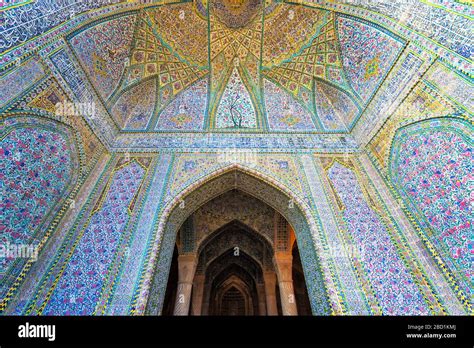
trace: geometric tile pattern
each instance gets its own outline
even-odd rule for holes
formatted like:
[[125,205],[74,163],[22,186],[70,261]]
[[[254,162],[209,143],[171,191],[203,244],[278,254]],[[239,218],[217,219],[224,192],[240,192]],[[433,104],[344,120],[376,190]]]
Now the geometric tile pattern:
[[124,63],[129,54],[133,34],[136,20],[136,15],[129,15],[106,21],[95,25],[81,32],[70,39],[70,42],[82,66],[86,71],[94,86],[99,93],[104,99],[108,98],[117,86],[121,77],[125,67]]
[[160,101],[161,105],[166,104],[170,98],[174,96],[205,75],[206,71],[197,67],[191,66],[181,60],[180,57],[173,53],[155,31],[152,21],[147,13],[142,13],[139,19],[135,34],[132,53],[130,59],[130,66],[127,70],[126,75],[121,87],[122,88],[131,84],[153,76],[157,76],[160,90]]
[[272,130],[312,130],[316,129],[312,120],[314,116],[306,108],[293,98],[290,94],[268,79],[264,79],[264,92],[266,112],[268,118],[269,128]]
[[341,59],[338,50],[338,45],[335,27],[334,14],[324,12],[316,30],[312,35],[314,35],[309,41],[301,50],[292,55],[290,59],[284,60],[281,64],[272,66],[269,70],[264,70],[266,76],[271,78],[278,83],[293,95],[308,103],[312,99],[310,95],[313,88],[313,78],[317,78],[329,81],[347,90],[348,86],[344,78]]
[[389,315],[426,315],[430,313],[429,309],[420,290],[415,283],[410,271],[404,264],[395,245],[391,240],[390,236],[379,215],[368,203],[365,193],[359,183],[354,171],[337,162],[328,170],[328,176],[332,183],[344,209],[342,213],[348,232],[352,237],[359,255],[357,259],[361,262],[367,276],[371,283],[378,301],[383,313]]
[[472,223],[474,197],[472,196],[473,168],[474,159],[472,139],[473,134],[472,129],[466,122],[453,122],[449,126],[431,121],[425,121],[402,130],[396,136],[392,149],[391,175],[395,184],[410,208],[418,217],[423,232],[437,250],[451,271],[472,305],[474,278],[472,262],[474,240]]
[[347,17],[339,16],[337,19],[337,27],[343,61],[344,68],[350,82],[354,89],[364,102],[368,101],[382,81],[395,61],[403,46],[402,42],[372,25]]
[[322,81],[315,80],[314,95],[317,112],[319,119],[327,131],[341,131],[350,132],[353,123],[360,111],[356,103],[345,93],[337,88]]
[[145,129],[155,109],[156,98],[157,94],[156,79],[152,79],[141,82],[137,85],[134,86],[121,95],[113,107],[111,111],[121,128],[135,130]]
[[207,20],[199,16],[194,9],[194,4],[190,2],[188,3],[182,3],[171,6],[162,6],[155,9],[150,9],[148,13],[157,32],[164,42],[170,46],[180,57],[185,58],[189,64],[204,67],[208,66],[208,25]]
[[88,226],[82,231],[82,236],[70,256],[69,260],[46,305],[43,312],[46,315],[89,315],[93,314],[102,289],[107,272],[118,249],[119,244],[128,222],[130,205],[139,188],[145,171],[137,162],[133,161],[116,170],[115,174],[107,188],[107,193],[104,195],[90,218]]

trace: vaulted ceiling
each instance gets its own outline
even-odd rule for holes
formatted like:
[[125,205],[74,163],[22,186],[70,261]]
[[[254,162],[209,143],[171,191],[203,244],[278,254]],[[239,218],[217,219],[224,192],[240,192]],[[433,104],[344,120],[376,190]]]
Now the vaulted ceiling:
[[[328,152],[357,151],[365,146],[420,81],[436,87],[440,78],[456,82],[457,76],[445,77],[450,67],[471,78],[474,74],[474,42],[470,31],[474,9],[467,0],[380,0],[376,1],[340,0],[87,0],[73,3],[57,0],[15,0],[0,6],[0,88],[4,91],[0,96],[0,113],[42,109],[54,115],[56,102],[69,100],[80,106],[94,105],[93,112],[79,112],[106,148],[117,151],[170,149],[241,148],[288,151],[306,149]],[[473,85],[450,82],[445,89],[460,95],[461,104],[472,104],[468,97]]]
[[119,128],[126,131],[202,131],[210,129],[219,131],[350,132],[364,108],[386,76],[404,46],[403,40],[377,26],[326,10],[262,0],[201,0],[147,8],[137,12],[124,14],[89,24],[69,37],[69,42],[92,84],[103,100]]

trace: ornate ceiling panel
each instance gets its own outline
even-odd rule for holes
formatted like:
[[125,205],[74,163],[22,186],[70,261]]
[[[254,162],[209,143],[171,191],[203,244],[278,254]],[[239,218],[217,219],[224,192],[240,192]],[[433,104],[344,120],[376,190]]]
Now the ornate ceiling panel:
[[339,16],[337,20],[338,33],[339,37],[344,68],[351,83],[357,94],[361,97],[364,102],[368,101],[382,81],[394,63],[403,46],[402,41],[372,25],[347,17]]
[[157,80],[153,78],[134,86],[121,95],[111,110],[112,114],[123,129],[132,130],[138,130],[146,128],[154,112],[156,101]]
[[289,59],[307,45],[321,26],[325,24],[329,12],[302,6],[294,6],[286,4],[282,4],[274,9],[274,11],[265,16],[264,29],[264,37],[263,62],[265,66],[271,66],[282,63],[284,60]]
[[132,40],[136,19],[136,15],[132,15],[109,19],[106,21],[96,24],[89,28],[87,27],[71,39],[70,43],[74,50],[84,70],[87,72],[90,79],[97,91],[104,99],[108,98],[114,90],[119,82],[124,70],[126,58],[128,57]]
[[182,58],[190,64],[204,67],[208,66],[208,23],[206,18],[202,17],[196,9],[193,3],[189,2],[170,6],[164,6],[153,9],[147,11],[158,34],[167,45]]
[[[270,80],[264,79],[264,87],[265,103],[269,126],[271,130],[313,130],[317,129],[313,120],[315,116],[311,111],[312,107],[309,109],[294,99],[292,95],[281,88]],[[307,99],[310,99],[309,94]]]
[[[90,24],[76,33],[70,41],[82,66],[105,103],[113,119],[122,131],[156,131],[161,132],[214,130],[220,132],[244,131],[249,132],[308,132],[349,133],[357,120],[362,105],[368,102],[396,60],[403,46],[403,41],[377,27],[351,17],[339,15],[332,11],[261,0],[227,0],[223,1],[198,1],[155,6]],[[141,105],[132,108],[133,102]]]
[[326,131],[350,131],[356,118],[360,114],[360,110],[356,102],[348,95],[343,91],[336,87],[322,81],[315,81],[315,85],[314,94],[317,112],[320,120],[323,126]]
[[[22,91],[29,82],[17,76],[29,66],[39,58],[29,59],[34,47],[40,53],[39,66],[53,62],[52,71],[42,70],[42,74],[55,74],[60,82],[71,71],[55,69],[54,63],[60,52],[72,52],[68,56],[71,65],[77,66],[77,84],[83,85],[89,100],[95,100],[99,116],[90,122],[96,133],[109,135],[104,140],[111,148],[159,146],[163,141],[171,148],[206,143],[206,148],[217,148],[206,140],[206,132],[219,133],[213,138],[224,140],[218,147],[226,147],[245,140],[246,134],[272,134],[281,142],[292,144],[290,140],[280,141],[286,135],[310,135],[313,143],[327,142],[323,150],[352,148],[352,134],[360,144],[369,141],[361,129],[379,127],[383,121],[377,110],[401,100],[420,77],[419,59],[428,64],[438,56],[442,59],[459,57],[448,62],[465,72],[473,67],[465,61],[473,55],[464,29],[458,28],[473,11],[461,4],[454,6],[438,0],[423,1],[417,14],[412,13],[414,1],[408,0],[406,5],[381,1],[376,4],[363,4],[356,0],[320,1],[223,0],[165,1],[156,2],[116,1],[109,7],[103,0],[93,4],[87,0],[67,8],[59,1],[43,4],[18,1],[16,7],[6,9],[0,37],[0,82],[18,80],[0,102],[3,109],[23,97]],[[426,21],[430,19],[439,30],[427,33]],[[350,134],[345,139],[322,133]],[[176,132],[189,133],[181,139],[174,139]],[[31,20],[36,30],[29,30],[27,19]],[[257,137],[251,141],[260,144],[264,139]],[[439,25],[449,19],[451,27]],[[413,71],[411,75],[403,74],[406,69]],[[267,142],[276,143],[270,136]],[[449,35],[451,30],[459,36]]]
[[184,92],[180,94],[165,107],[160,113],[156,127],[156,130],[167,130],[171,131],[184,130],[202,130],[207,103],[208,81],[206,77],[187,88]]

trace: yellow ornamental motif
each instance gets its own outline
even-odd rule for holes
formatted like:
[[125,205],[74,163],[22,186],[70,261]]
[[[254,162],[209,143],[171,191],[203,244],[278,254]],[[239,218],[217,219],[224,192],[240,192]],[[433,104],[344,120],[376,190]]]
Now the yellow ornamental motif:
[[182,113],[179,114],[171,118],[171,121],[176,124],[176,126],[180,127],[180,128],[187,123],[191,122],[191,117],[186,114]]
[[366,81],[375,76],[379,75],[380,71],[380,59],[378,55],[372,59],[367,63],[365,71],[364,80]]
[[301,121],[301,119],[291,114],[287,114],[281,121],[289,126],[293,126],[297,124]]
[[107,64],[105,60],[94,52],[93,55],[94,72],[99,75],[105,77],[107,76]]

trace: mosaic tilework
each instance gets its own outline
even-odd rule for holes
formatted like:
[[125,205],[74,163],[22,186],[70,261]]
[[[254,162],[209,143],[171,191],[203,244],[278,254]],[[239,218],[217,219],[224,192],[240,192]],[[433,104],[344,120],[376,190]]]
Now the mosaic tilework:
[[350,250],[347,245],[343,240],[328,198],[324,191],[325,184],[319,159],[315,159],[307,155],[303,155],[301,160],[305,177],[308,182],[309,188],[311,194],[310,199],[314,202],[315,210],[319,216],[320,228],[327,244],[327,249],[331,256],[334,272],[341,285],[345,301],[343,301],[346,313],[350,315],[366,315],[379,312],[369,307],[367,299],[369,297],[368,292],[363,289],[364,283],[357,279],[350,260]]
[[246,87],[243,82],[239,72],[237,68],[234,68],[230,76],[218,106],[216,114],[216,128],[257,128],[257,118],[255,109],[252,103],[251,97]]
[[[82,115],[88,122],[94,126],[94,131],[98,138],[106,144],[110,143],[118,130],[112,119],[96,95],[92,91],[92,87],[87,81],[85,74],[78,66],[75,62],[71,52],[66,48],[61,48],[47,58],[50,66],[58,80],[74,102],[84,103],[94,106],[95,114],[86,114]],[[47,50],[41,53],[47,56]]]
[[217,171],[223,168],[236,163],[244,167],[256,169],[283,184],[294,192],[304,194],[303,186],[298,175],[298,164],[294,157],[283,154],[260,154],[256,152],[240,153],[235,151],[226,153],[214,154],[183,154],[177,157],[174,163],[173,169],[170,174],[169,184],[165,201],[169,201],[198,179]]
[[[36,246],[40,251],[51,234],[51,225],[55,225],[54,217],[62,215],[63,209],[62,205],[68,195],[73,194],[76,188],[74,186],[79,180],[81,149],[72,135],[64,128],[59,129],[56,122],[28,116],[8,117],[1,123],[1,164],[2,170],[0,175],[4,193],[0,207],[2,218],[0,225],[0,235],[2,254],[7,246],[17,244]],[[23,280],[27,271],[35,260],[28,258],[20,258],[2,257],[0,261],[0,300],[0,311],[3,311]],[[49,157],[50,153],[57,156]]]
[[[65,1],[54,0],[45,2],[41,1],[33,1],[25,5],[11,9],[7,12],[2,25],[2,30],[0,33],[0,52],[3,52],[29,40],[46,32],[54,27],[83,12],[99,8],[105,5],[110,5],[111,0],[86,0],[72,4]],[[114,0],[116,3],[120,1]]]
[[238,28],[230,29],[218,20],[212,13],[209,19],[210,24],[210,52],[211,62],[215,60],[219,55],[224,54],[226,65],[230,66],[236,56],[239,57],[240,61],[245,61],[245,60],[249,53],[260,58],[262,33],[262,23],[257,19],[250,23],[244,28]]
[[208,86],[208,78],[206,77],[191,86],[180,94],[160,112],[158,123],[155,129],[158,130],[202,130],[203,128],[204,117],[206,113]]
[[90,101],[94,98],[91,93],[87,88],[86,82],[84,81],[83,76],[69,53],[71,53],[65,49],[64,49],[57,52],[50,56],[50,59],[52,63],[57,69],[68,86],[71,91],[79,98],[84,98],[84,101]]
[[180,3],[182,4],[169,5],[146,11],[151,18],[157,32],[161,37],[180,57],[184,57],[191,65],[208,66],[208,34],[208,23],[196,13],[193,3]]
[[[345,0],[344,2],[348,4],[353,4],[366,9],[383,14],[405,26],[424,35],[426,37],[431,38],[449,48],[464,57],[472,59],[473,55],[473,39],[469,32],[471,24],[468,14],[472,15],[472,10],[467,9],[466,15],[462,16],[446,10],[437,6],[432,6],[423,1],[408,0],[380,1],[374,1],[370,2],[355,0]],[[453,25],[446,25],[446,23],[453,23]]]
[[145,11],[140,16],[134,38],[133,49],[131,55],[130,67],[127,69],[125,78],[122,82],[122,88],[141,80],[153,76],[158,76],[160,91],[160,101],[162,105],[166,104],[170,99],[206,74],[206,70],[185,63],[180,57],[170,50],[158,35],[151,20]]
[[209,7],[211,12],[223,23],[228,27],[233,29],[236,28],[241,28],[247,25],[253,18],[261,13],[263,0],[251,0],[241,1],[238,7],[235,6],[235,1],[223,0],[219,1],[213,0],[209,0]]
[[1,108],[14,98],[18,96],[39,80],[46,74],[44,68],[38,59],[30,59],[30,60],[8,74],[0,78],[0,108]]
[[[117,159],[113,156],[107,154],[99,159],[96,171],[92,171],[86,182],[91,186],[90,189],[81,188],[82,195],[76,203],[78,204],[75,213],[71,214],[70,219],[59,226],[60,231],[56,231],[57,235],[56,239],[51,243],[52,250],[48,248],[48,256],[50,262],[42,262],[37,265],[42,268],[37,271],[40,278],[36,285],[31,285],[28,291],[28,295],[23,299],[27,302],[22,305],[21,314],[34,315],[41,315],[52,293],[64,270],[63,266],[67,266],[70,260],[71,255],[80,240],[85,229],[90,224],[90,219],[98,209],[106,196],[114,172],[114,168],[117,168]],[[124,164],[124,160],[120,163]]]
[[373,26],[367,23],[362,22],[346,17],[339,16],[337,19],[337,26],[344,68],[348,77],[351,82],[354,89],[365,102],[367,102],[381,82],[394,62],[403,45],[401,42]]
[[145,81],[133,87],[120,96],[120,97],[114,105],[111,110],[112,115],[122,128],[134,130],[141,130],[145,129],[155,109],[156,98],[157,94],[156,79],[150,79],[152,80]]
[[256,159],[255,163],[250,162],[248,165],[271,177],[277,178],[278,181],[293,191],[304,196],[305,194],[305,190],[302,179],[298,175],[300,168],[298,161],[295,157],[289,156],[285,154],[273,154],[269,155],[259,154],[253,157]]
[[[474,70],[471,62],[455,52],[455,47],[472,47],[472,39],[466,30],[469,26],[470,16],[472,17],[472,6],[456,5],[456,11],[447,11],[441,5],[433,6],[428,4],[428,0],[422,2],[415,0],[396,0],[385,3],[382,1],[366,2],[359,0],[342,0],[337,2],[321,0],[304,0],[308,6],[316,6],[348,15],[362,18],[382,26],[416,44],[429,52],[436,54],[446,61],[450,62],[453,66],[462,71],[472,75]],[[445,24],[452,23],[452,25]]]
[[354,122],[360,111],[356,103],[346,94],[335,87],[321,81],[315,81],[315,91],[314,95],[317,113],[319,119],[323,125],[325,130],[332,131],[336,130],[349,132],[352,128],[351,126]]
[[312,116],[310,112],[291,97],[289,93],[285,91],[269,80],[265,79],[264,82],[264,90],[265,104],[269,127],[272,130],[312,130],[316,128],[312,120]]
[[10,9],[14,7],[24,6],[25,5],[32,2],[32,0],[2,0],[0,3],[0,10],[4,11],[8,9]]
[[25,313],[25,308],[33,297],[35,291],[50,263],[54,258],[58,249],[61,245],[64,237],[72,228],[75,222],[78,211],[87,200],[88,196],[93,189],[108,159],[107,154],[97,159],[95,163],[94,170],[87,169],[86,173],[91,175],[79,176],[77,183],[75,187],[69,196],[70,199],[65,201],[65,203],[60,209],[57,215],[53,216],[52,223],[47,225],[45,237],[40,245],[41,255],[36,262],[28,262],[22,270],[14,285],[10,289],[9,293],[4,301],[8,304],[4,311],[3,314],[8,315],[20,315]]
[[264,235],[271,241],[273,241],[274,233],[274,210],[267,205],[263,205],[260,200],[238,191],[236,192],[225,193],[209,202],[197,210],[194,215],[195,219],[196,242],[198,243],[215,231],[225,225],[235,220],[238,220],[258,232]]
[[145,171],[136,161],[117,169],[108,187],[107,193],[100,202],[83,233],[76,247],[71,253],[70,259],[49,300],[43,312],[47,315],[89,315],[93,313],[102,288],[104,278],[120,243],[120,238],[126,227],[129,219],[128,209],[139,187]]
[[271,66],[271,68],[265,67],[265,74],[281,84],[288,91],[304,100],[309,98],[304,96],[305,92],[311,94],[313,83],[313,77],[327,80],[346,89],[351,89],[345,80],[338,45],[334,17],[333,13],[325,12],[321,12],[321,18],[316,27],[312,28],[311,37],[301,50],[294,54],[290,58],[283,61],[278,65]]
[[381,129],[371,141],[369,144],[370,149],[381,167],[387,172],[391,145],[394,137],[397,130],[403,126],[418,121],[438,117],[444,117],[449,115],[453,115],[457,113],[456,109],[448,102],[441,97],[429,86],[421,81],[413,90],[404,101],[390,117]]
[[459,282],[463,290],[472,301],[473,276],[472,259],[473,231],[472,227],[473,205],[472,191],[473,173],[472,128],[469,124],[453,121],[449,127],[443,127],[444,122],[434,121],[425,121],[399,131],[394,141],[391,168],[391,176],[398,189],[410,207],[416,207],[413,212],[419,211],[421,216],[420,222],[423,231],[439,252]]
[[361,120],[357,124],[354,130],[354,135],[358,137],[363,144],[369,140],[373,135],[385,122],[416,84],[419,78],[430,65],[433,58],[429,55],[410,43],[395,65],[383,84],[365,110]]
[[117,151],[129,151],[131,147],[136,151],[153,152],[157,152],[164,149],[168,150],[181,152],[186,151],[190,152],[215,151],[224,149],[231,150],[239,149],[244,150],[256,150],[264,152],[290,153],[315,151],[322,152],[353,152],[358,150],[357,144],[351,135],[347,135],[341,136],[337,134],[300,134],[292,136],[288,136],[288,134],[268,133],[255,133],[251,134],[239,133],[189,133],[182,133],[178,136],[174,133],[142,133],[118,134],[115,139],[114,148]]
[[[261,16],[257,15],[253,20],[244,27],[240,28],[229,28],[217,18],[215,14],[211,11],[209,16],[210,56],[211,73],[210,77],[209,120],[211,128],[220,128],[217,124],[217,115],[223,95],[228,87],[229,79],[239,83],[242,78],[246,79],[246,85],[242,91],[245,91],[245,98],[250,97],[249,92],[258,99],[259,73],[260,75],[259,66],[261,53],[262,27]],[[255,127],[257,114],[254,120],[250,120],[250,124],[245,126]],[[230,120],[224,122],[225,127],[235,124]],[[250,115],[255,112],[249,112]]]
[[391,315],[426,315],[430,313],[421,293],[414,281],[409,269],[404,264],[395,246],[391,240],[389,234],[380,217],[367,202],[365,194],[354,172],[350,169],[337,162],[328,170],[328,175],[344,208],[342,213],[349,233],[352,237],[358,250],[360,259],[374,290],[384,314]]
[[472,114],[474,109],[474,82],[466,76],[450,68],[438,61],[429,69],[429,70],[424,77],[425,81],[426,81],[451,100],[464,109]]
[[16,117],[19,114],[13,110],[21,110],[26,113],[26,118],[33,116],[31,115],[40,116],[46,118],[54,119],[69,126],[80,134],[79,145],[79,153],[83,150],[84,156],[80,153],[80,160],[84,162],[86,169],[93,165],[98,154],[102,152],[104,148],[84,119],[84,118],[75,116],[58,114],[56,113],[57,103],[61,103],[61,105],[65,105],[71,101],[54,78],[51,77],[46,79],[36,86],[32,90],[16,103],[11,104],[8,111],[1,116],[7,117],[12,116]]
[[[412,264],[412,269],[418,269],[422,272],[413,272],[418,278],[418,282],[427,298],[431,303],[431,309],[439,308],[434,311],[440,314],[455,315],[464,315],[468,312],[463,304],[466,299],[462,300],[459,291],[454,291],[453,282],[453,278],[447,276],[447,269],[444,264],[441,268],[439,256],[420,233],[420,229],[414,220],[413,216],[401,199],[390,180],[387,181],[381,170],[377,168],[377,164],[366,154],[362,154],[357,157],[358,167],[362,172],[364,177],[368,179],[368,184],[374,188],[378,197],[384,206],[399,233],[392,235],[402,249],[404,249],[404,255],[411,253],[411,257],[404,257],[407,264]],[[421,273],[426,276],[420,278]]]
[[140,278],[140,273],[146,258],[146,252],[151,235],[155,226],[156,212],[160,207],[162,200],[162,196],[165,191],[166,180],[169,167],[172,162],[171,155],[167,154],[161,156],[153,174],[153,178],[139,219],[137,223],[137,227],[126,253],[123,267],[119,276],[116,281],[117,284],[110,296],[112,297],[107,308],[106,314],[115,315],[129,315],[129,308],[132,304],[133,293],[138,285]]
[[[71,158],[71,151],[64,135],[52,131],[32,128],[21,128],[10,131],[1,141],[2,168],[1,175],[5,188],[8,188],[7,195],[2,205],[2,211],[4,218],[2,231],[6,240],[1,241],[15,244],[28,243],[36,228],[41,222],[44,216],[58,200],[64,192],[72,173],[73,165]],[[2,270],[12,261],[1,258]]]
[[321,23],[327,15],[327,11],[313,9],[301,6],[292,6],[287,4],[283,4],[275,9],[275,11],[265,18],[264,24],[263,51],[263,64],[267,66],[277,65],[290,58],[302,49],[312,37]]
[[69,40],[82,65],[88,73],[96,89],[103,98],[107,99],[117,86],[124,70],[124,62],[129,54],[136,18],[135,14],[116,18],[97,24],[81,32]]

